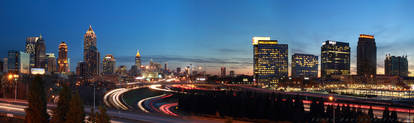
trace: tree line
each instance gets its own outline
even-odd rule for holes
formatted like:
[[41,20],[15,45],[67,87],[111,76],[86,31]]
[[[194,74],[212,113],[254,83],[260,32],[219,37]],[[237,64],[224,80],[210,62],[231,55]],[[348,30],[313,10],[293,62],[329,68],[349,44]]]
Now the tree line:
[[110,118],[106,113],[106,109],[102,105],[97,113],[92,109],[88,119],[85,120],[86,112],[85,114],[83,104],[79,94],[77,90],[72,90],[67,84],[63,84],[63,86],[59,92],[57,106],[51,110],[51,117],[47,111],[47,101],[46,94],[43,77],[39,76],[35,76],[29,86],[28,101],[28,108],[25,109],[26,114],[25,117],[25,123],[76,123],[90,122],[91,123],[110,123]]
[[[391,114],[387,107],[385,108],[383,118],[374,117],[372,107],[369,109],[368,114],[362,112],[362,109],[343,105],[334,107],[333,105],[324,106],[324,102],[329,101],[322,98],[305,97],[296,95],[289,95],[278,93],[262,93],[247,91],[216,91],[212,92],[208,91],[196,91],[192,90],[184,94],[178,94],[178,103],[179,109],[185,112],[202,115],[215,115],[221,117],[230,117],[242,119],[248,118],[250,120],[267,120],[277,122],[284,121],[300,123],[305,122],[315,123],[324,122],[333,122],[333,113],[335,109],[335,119],[336,123],[376,122],[380,123],[397,122],[397,114],[394,110]],[[304,98],[311,101],[309,112],[305,111],[303,102]]]

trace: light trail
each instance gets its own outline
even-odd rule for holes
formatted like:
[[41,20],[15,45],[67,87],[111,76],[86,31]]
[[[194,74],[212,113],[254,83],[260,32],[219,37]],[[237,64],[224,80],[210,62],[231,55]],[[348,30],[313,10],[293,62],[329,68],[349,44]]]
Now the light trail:
[[159,110],[168,115],[176,116],[177,118],[178,114],[175,113],[170,110],[171,107],[174,107],[178,105],[178,103],[168,103],[170,104],[165,104],[161,106],[160,106]]
[[144,108],[143,104],[145,101],[160,97],[164,96],[167,94],[162,94],[162,95],[151,97],[146,98],[139,101],[137,105],[138,105],[139,108],[143,111],[147,113],[149,113],[149,111],[145,109],[145,106]]

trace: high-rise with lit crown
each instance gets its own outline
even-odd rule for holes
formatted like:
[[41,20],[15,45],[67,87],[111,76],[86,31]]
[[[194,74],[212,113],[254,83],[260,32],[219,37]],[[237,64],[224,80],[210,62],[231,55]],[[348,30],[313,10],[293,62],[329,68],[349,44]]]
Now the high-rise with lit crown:
[[68,62],[67,51],[68,53],[68,47],[66,43],[65,42],[61,42],[59,45],[58,63],[58,72],[60,73],[64,73],[69,72],[68,69],[69,69]]
[[26,40],[26,44],[25,48],[26,54],[27,52],[30,56],[30,67],[34,67],[35,65],[35,47],[37,42],[39,38],[40,37],[27,37]]
[[46,64],[47,66],[46,48],[45,45],[45,41],[44,41],[42,36],[40,34],[39,38],[36,43],[35,48],[35,67],[38,68],[42,68],[46,69],[47,68]]
[[296,54],[292,55],[291,63],[292,69],[291,68],[292,73],[292,77],[304,77],[313,78],[317,78],[318,74],[318,56],[313,55],[309,54],[304,54],[294,53]]
[[377,51],[376,46],[375,39],[373,35],[360,34],[359,41],[358,39],[357,54],[357,74],[361,76],[368,77],[370,78],[375,77],[376,73],[377,60],[376,59]]
[[89,28],[87,31],[84,36],[84,61],[86,64],[87,72],[86,70],[86,74],[87,76],[91,76],[98,75],[99,74],[100,56],[96,44],[97,43],[96,39],[96,35],[91,26],[89,26]]
[[253,65],[254,79],[256,84],[263,86],[276,84],[282,80],[288,77],[288,45],[286,44],[278,44],[278,40],[270,40],[270,37],[253,37],[253,46],[254,52],[253,61],[254,67]]
[[349,43],[348,43],[329,40],[324,42],[323,43],[321,49],[321,76],[323,79],[331,77],[331,75],[349,75],[350,73],[350,51]]
[[138,49],[136,55],[135,60],[135,64],[139,69],[141,66],[141,58],[139,50]]

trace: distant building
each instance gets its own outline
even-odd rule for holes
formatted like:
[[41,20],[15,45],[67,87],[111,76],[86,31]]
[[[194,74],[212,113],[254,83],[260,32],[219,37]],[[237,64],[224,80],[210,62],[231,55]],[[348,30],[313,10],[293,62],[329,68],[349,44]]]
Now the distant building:
[[253,50],[254,48],[253,55],[253,65],[254,79],[255,83],[256,83],[263,86],[266,85],[273,85],[278,83],[282,80],[287,78],[288,76],[288,45],[286,44],[278,44],[278,40],[270,40],[270,37],[253,37]]
[[316,78],[317,78],[318,74],[318,56],[313,55],[309,54],[299,54],[295,53],[292,57],[291,61],[292,71],[291,76],[295,78],[301,77]]
[[87,63],[82,61],[80,62],[78,62],[76,69],[76,75],[84,77],[88,74],[87,71],[88,73],[87,67]]
[[361,34],[358,41],[357,52],[357,75],[358,75],[371,78],[375,76],[376,74],[377,61],[376,57],[377,53],[376,45],[374,36],[371,35]]
[[87,65],[87,74],[84,75],[90,76],[94,76],[99,74],[100,58],[100,54],[97,48],[97,44],[96,35],[91,26],[89,26],[89,28],[85,34],[84,37],[84,61]]
[[3,61],[3,66],[2,64],[3,68],[1,72],[6,73],[8,72],[8,58],[2,58],[1,61]]
[[116,59],[110,54],[106,55],[103,59],[103,74],[114,74],[115,72],[116,63]]
[[231,70],[229,73],[230,78],[231,77],[235,77],[235,73],[234,70]]
[[323,43],[321,49],[321,77],[325,79],[331,77],[331,75],[349,75],[350,73],[350,51],[349,43],[333,41],[329,40],[324,42]]
[[385,75],[393,76],[397,76],[408,77],[409,72],[408,71],[408,63],[407,56],[392,56],[389,54],[387,54],[385,59],[384,62],[385,71]]
[[13,50],[9,50],[8,53],[8,59],[7,63],[8,67],[7,66],[9,74],[10,73],[14,73],[29,74],[30,68],[30,55],[28,53],[21,51],[20,52]]
[[47,68],[46,70],[47,72],[52,74],[57,72],[57,65],[56,58],[54,54],[55,53],[46,53],[47,59]]
[[30,67],[35,67],[35,57],[36,49],[35,49],[37,41],[39,40],[39,37],[27,37],[26,40],[26,44],[25,48],[26,54],[27,52],[30,56]]
[[124,65],[120,65],[122,66],[118,66],[120,67],[118,68],[116,73],[119,75],[123,76],[127,76],[128,74],[127,75],[128,71],[127,73],[127,67]]
[[64,74],[69,72],[69,65],[67,53],[68,53],[68,47],[66,43],[65,42],[61,42],[59,45],[59,49],[58,62],[58,72]]
[[226,67],[221,67],[221,76],[222,78],[226,77]]
[[137,68],[138,66],[138,70],[140,68],[142,64],[141,63],[141,57],[138,49],[137,52],[137,53],[135,57],[135,64]]
[[38,68],[45,68],[46,70],[47,65],[46,67],[47,62],[46,51],[45,42],[42,36],[40,35],[36,43],[35,48],[35,67]]

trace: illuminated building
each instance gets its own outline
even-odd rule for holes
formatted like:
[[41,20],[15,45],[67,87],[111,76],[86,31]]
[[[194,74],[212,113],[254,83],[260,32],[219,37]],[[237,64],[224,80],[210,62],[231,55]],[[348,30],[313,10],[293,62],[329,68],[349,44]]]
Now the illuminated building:
[[106,55],[103,59],[103,74],[111,74],[115,73],[116,61],[116,59],[110,54]]
[[119,68],[117,70],[117,74],[123,76],[127,76],[127,67],[124,65],[123,65],[119,66]]
[[139,68],[140,68],[142,64],[141,63],[141,59],[140,54],[138,49],[137,52],[135,59],[135,65]]
[[366,77],[374,77],[376,74],[376,70],[377,62],[376,58],[377,52],[375,40],[374,36],[370,35],[360,34],[359,41],[358,39],[357,54],[357,75],[363,76]]
[[333,41],[329,40],[324,42],[323,43],[321,49],[321,77],[324,78],[328,78],[332,76],[330,75],[349,75],[350,73],[350,51],[349,43]]
[[25,48],[26,54],[27,52],[30,56],[30,67],[35,67],[35,50],[36,52],[35,47],[37,42],[39,38],[40,37],[27,37],[26,40],[26,44]]
[[65,42],[61,42],[59,45],[59,49],[58,62],[58,72],[60,73],[64,73],[62,74],[69,72],[69,65],[67,53],[68,51],[68,47],[66,43]]
[[226,77],[226,67],[221,67],[221,76],[222,78]]
[[56,58],[54,54],[55,53],[46,53],[47,59],[47,70],[45,70],[49,73],[55,73],[57,70]]
[[300,77],[317,78],[318,74],[318,56],[313,55],[309,54],[300,54],[294,53],[296,54],[292,55],[291,63],[292,69],[292,77],[296,78]]
[[78,62],[76,69],[76,75],[81,76],[86,76],[87,72],[88,72],[87,67],[87,63],[82,61],[80,62]]
[[278,83],[280,81],[288,77],[288,45],[286,44],[278,44],[278,40],[270,40],[270,37],[253,37],[253,50],[254,48],[253,55],[254,53],[253,60],[254,79],[255,83],[263,86],[266,85],[274,85]]
[[385,74],[386,75],[393,76],[397,76],[408,77],[409,72],[408,71],[408,63],[407,56],[391,56],[389,53],[387,56],[386,54],[386,59],[384,60]]
[[27,53],[22,51],[19,52],[14,50],[9,50],[8,53],[8,57],[7,64],[8,72],[10,73],[14,73],[29,74],[30,72],[30,54]]
[[99,74],[100,56],[100,55],[96,46],[96,35],[91,26],[89,26],[89,28],[85,34],[84,37],[84,62],[86,63],[87,67],[87,76],[94,76]]
[[35,48],[35,67],[38,68],[46,68],[47,66],[46,67],[47,62],[46,51],[45,42],[42,37],[41,35],[40,35],[36,43]]

